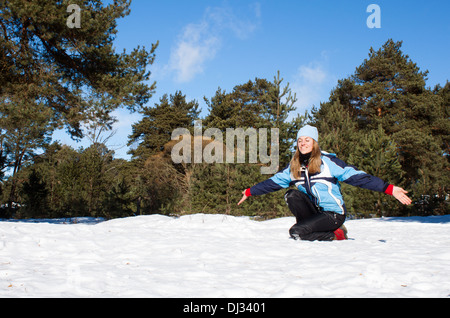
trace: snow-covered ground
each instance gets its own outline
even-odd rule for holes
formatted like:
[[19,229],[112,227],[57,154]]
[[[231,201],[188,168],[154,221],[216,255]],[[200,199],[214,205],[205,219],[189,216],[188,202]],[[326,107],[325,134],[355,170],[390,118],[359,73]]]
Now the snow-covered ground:
[[27,221],[0,221],[0,297],[199,297],[225,298],[328,297],[450,297],[450,216],[350,220],[346,222],[350,239],[346,241],[320,242],[295,241],[288,238],[288,230],[295,220],[289,217],[260,222],[243,217],[197,214],[175,218],[158,215],[133,217],[100,222],[92,219],[80,219],[74,224],[51,220],[37,222]]

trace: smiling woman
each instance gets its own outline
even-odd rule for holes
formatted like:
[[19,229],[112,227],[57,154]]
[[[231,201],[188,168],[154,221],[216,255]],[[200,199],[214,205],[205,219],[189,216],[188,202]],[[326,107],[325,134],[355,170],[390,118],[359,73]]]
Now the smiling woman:
[[322,241],[341,240],[347,239],[347,231],[344,225],[346,214],[346,209],[341,191],[339,182],[344,182],[359,187],[392,195],[403,204],[410,205],[411,201],[406,195],[406,191],[385,182],[377,177],[368,174],[355,168],[338,159],[335,155],[320,151],[318,144],[319,137],[317,128],[307,125],[300,129],[297,135],[297,150],[289,166],[276,174],[271,178],[257,184],[243,192],[243,196],[238,205],[242,204],[250,195],[261,195],[287,188],[295,184],[297,190],[292,189],[287,191],[285,195],[285,200],[291,212],[296,218],[296,224],[292,226],[289,232],[292,238],[311,241],[318,240]]

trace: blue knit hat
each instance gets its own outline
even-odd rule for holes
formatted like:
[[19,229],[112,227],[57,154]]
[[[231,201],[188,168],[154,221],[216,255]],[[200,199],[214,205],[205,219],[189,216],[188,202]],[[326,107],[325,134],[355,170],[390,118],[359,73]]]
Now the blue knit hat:
[[317,128],[314,127],[309,125],[305,125],[305,126],[301,128],[298,132],[297,137],[297,141],[301,136],[305,136],[310,137],[316,141],[317,143],[319,137]]

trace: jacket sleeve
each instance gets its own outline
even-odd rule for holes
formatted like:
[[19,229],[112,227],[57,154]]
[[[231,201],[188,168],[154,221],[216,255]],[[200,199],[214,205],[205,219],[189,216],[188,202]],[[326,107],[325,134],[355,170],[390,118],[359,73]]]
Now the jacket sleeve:
[[379,178],[366,173],[363,171],[357,170],[354,166],[348,165],[345,162],[335,157],[330,159],[334,164],[332,169],[332,173],[334,177],[341,181],[354,186],[374,191],[380,192],[384,192],[388,194],[392,194],[392,185],[383,181],[383,180]]
[[250,188],[250,193],[253,197],[253,195],[261,195],[272,192],[277,191],[284,188],[288,188],[291,182],[290,171],[290,165],[288,167],[277,173],[272,177],[264,181],[257,184]]

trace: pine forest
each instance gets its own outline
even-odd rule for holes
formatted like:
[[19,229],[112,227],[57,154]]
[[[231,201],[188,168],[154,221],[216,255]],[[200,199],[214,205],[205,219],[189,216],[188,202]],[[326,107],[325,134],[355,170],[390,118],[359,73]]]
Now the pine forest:
[[[0,3],[0,218],[57,218],[91,216],[109,219],[136,215],[159,214],[175,216],[196,213],[216,213],[265,219],[290,216],[282,191],[266,194],[262,200],[250,197],[247,205],[236,205],[245,189],[272,176],[261,172],[261,167],[269,165],[258,157],[256,162],[250,160],[249,148],[245,148],[244,162],[174,162],[171,154],[178,141],[172,139],[172,131],[184,127],[193,137],[195,129],[201,129],[198,143],[204,151],[215,139],[203,133],[211,127],[225,136],[227,129],[278,129],[279,170],[287,166],[293,154],[297,131],[306,123],[317,127],[320,133],[320,147],[361,170],[407,189],[413,201],[412,206],[402,206],[391,196],[341,184],[349,216],[356,218],[390,216],[441,215],[450,213],[450,82],[432,87],[426,86],[427,74],[402,49],[402,41],[387,39],[383,46],[370,49],[365,60],[356,61],[349,77],[338,80],[328,100],[297,116],[296,96],[279,72],[271,78],[251,78],[245,83],[236,83],[231,92],[218,87],[214,96],[205,96],[203,101],[207,106],[207,115],[200,117],[199,100],[189,100],[182,91],[166,92],[158,101],[152,98],[158,88],[148,71],[158,53],[158,40],[150,48],[138,47],[130,52],[116,52],[113,45],[118,19],[129,14],[127,1],[116,1],[124,5],[102,6],[100,1],[89,1],[92,19],[84,19],[83,29],[66,28],[66,5],[48,2],[15,0]],[[142,119],[132,125],[132,132],[128,140],[130,160],[115,158],[114,151],[105,146],[114,120],[111,113],[119,107],[140,114]],[[52,139],[53,131],[65,128],[75,140],[87,136],[92,141],[89,147],[75,149]],[[237,144],[222,138],[223,147],[236,148]],[[266,151],[270,155],[272,145],[268,143]]]

